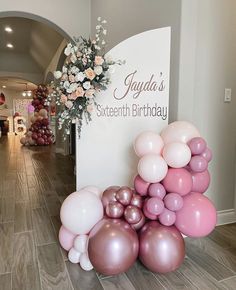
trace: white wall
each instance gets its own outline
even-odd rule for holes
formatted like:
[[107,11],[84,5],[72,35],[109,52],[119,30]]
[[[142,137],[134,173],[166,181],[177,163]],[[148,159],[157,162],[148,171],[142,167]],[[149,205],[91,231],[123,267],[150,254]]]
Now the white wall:
[[[179,87],[178,118],[193,121],[199,129],[208,142],[209,146],[213,149],[214,158],[211,164],[210,169],[212,177],[212,182],[207,194],[214,202],[218,210],[232,209],[234,205],[235,163],[236,119],[236,20],[236,0],[182,0],[182,14]],[[224,92],[225,88],[232,88],[232,101],[229,105],[223,102]]]
[[3,89],[3,87],[0,91],[1,92],[3,92],[5,96],[5,100],[6,98],[5,104],[6,104],[8,109],[13,109],[13,99],[18,99],[23,98],[20,92],[18,91],[13,90],[9,89]]
[[[57,0],[39,1],[21,0],[22,1],[16,0],[1,0],[0,13],[4,12],[6,16],[16,16],[16,12],[23,12],[30,13],[43,18],[47,21],[49,21],[53,23],[63,30],[71,37],[81,35],[88,36],[90,32],[90,0],[71,0],[69,1]],[[33,19],[38,20],[34,16]]]

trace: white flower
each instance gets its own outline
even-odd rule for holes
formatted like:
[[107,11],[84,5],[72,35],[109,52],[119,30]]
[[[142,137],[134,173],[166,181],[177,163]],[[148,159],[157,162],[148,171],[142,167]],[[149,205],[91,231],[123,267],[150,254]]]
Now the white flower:
[[69,88],[67,88],[67,93],[71,93],[75,91],[76,91],[76,90],[78,86],[78,84],[77,83],[74,83],[70,84]]
[[96,74],[96,75],[100,75],[103,71],[103,70],[102,66],[95,66],[94,71]]
[[74,54],[73,53],[70,59],[72,63],[75,63],[77,59],[76,55]]
[[113,74],[115,71],[115,66],[113,65],[111,65],[108,70],[110,74]]
[[78,72],[80,73],[76,74],[75,79],[76,82],[82,82],[84,80],[85,76],[83,72]]
[[101,48],[97,45],[93,46],[96,48],[94,49],[100,50]]
[[97,25],[96,28],[96,30],[99,30],[101,27],[101,25]]
[[87,81],[83,83],[83,88],[87,90],[91,88],[91,85],[89,81]]
[[69,102],[68,100],[65,104],[65,106],[70,109],[73,107],[73,102],[69,100]]
[[64,52],[65,55],[68,56],[71,54],[72,50],[72,45],[70,42],[65,49]]
[[60,71],[56,71],[54,72],[54,76],[56,79],[60,79],[62,75],[62,72]]
[[97,21],[99,21],[100,22],[102,18],[99,16],[97,19]]
[[63,66],[62,68],[62,72],[65,73],[67,73],[68,70],[67,67]]
[[105,20],[103,20],[102,23],[105,24],[108,22]]
[[63,86],[64,86],[65,89],[67,89],[71,86],[70,85],[69,81],[65,81]]
[[78,68],[75,66],[74,65],[71,69],[71,73],[76,74],[79,72],[79,68]]
[[106,43],[103,39],[101,43],[103,45],[105,45]]
[[105,35],[107,34],[107,30],[105,28],[103,31],[104,36]]
[[113,60],[112,61],[112,56],[110,54],[106,54],[105,57],[104,57],[107,62],[112,62]]

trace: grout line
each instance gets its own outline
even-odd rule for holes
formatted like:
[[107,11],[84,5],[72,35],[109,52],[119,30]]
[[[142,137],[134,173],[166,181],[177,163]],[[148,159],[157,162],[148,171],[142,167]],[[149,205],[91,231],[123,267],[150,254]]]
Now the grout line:
[[218,281],[219,282],[223,282],[229,280],[233,278],[236,278],[236,272],[235,275],[229,277]]

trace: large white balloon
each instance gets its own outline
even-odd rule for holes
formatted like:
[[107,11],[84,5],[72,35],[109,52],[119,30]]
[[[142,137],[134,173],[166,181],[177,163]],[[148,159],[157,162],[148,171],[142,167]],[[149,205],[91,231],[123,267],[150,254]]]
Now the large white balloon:
[[88,235],[80,235],[76,237],[74,241],[74,248],[79,252],[83,253],[87,251],[88,243]]
[[200,135],[200,134],[196,127],[192,124],[188,122],[184,121],[177,121],[170,124],[165,128],[162,130],[161,135],[162,138],[165,144],[173,142],[179,142],[188,143],[192,138],[201,136]]
[[87,191],[94,193],[99,197],[101,198],[103,192],[100,188],[93,186],[87,186],[81,189]]
[[72,193],[66,198],[61,207],[60,215],[62,224],[70,231],[75,234],[87,234],[92,229],[95,224],[103,218],[103,206],[101,201],[99,197],[95,194],[84,190],[80,190],[82,191]]
[[161,154],[162,149],[164,145],[164,143],[160,135],[154,132],[150,131],[145,131],[141,133],[140,133],[135,140],[134,145],[134,149],[137,156],[141,157],[148,154]]
[[71,263],[75,263],[75,264],[80,262],[81,253],[77,251],[73,248],[71,248],[68,254],[68,258]]
[[184,143],[178,142],[172,142],[174,143],[169,143],[166,145],[165,146],[163,150],[163,157],[169,166],[175,168],[180,168],[186,166],[189,162],[191,158],[191,151],[189,147]]
[[142,179],[147,182],[154,183],[160,182],[166,176],[168,169],[167,163],[166,162],[161,156],[154,154],[144,155],[139,161],[138,166],[138,172]]
[[90,261],[87,253],[83,253],[80,258],[80,265],[83,270],[88,271],[92,270],[93,268],[93,266]]

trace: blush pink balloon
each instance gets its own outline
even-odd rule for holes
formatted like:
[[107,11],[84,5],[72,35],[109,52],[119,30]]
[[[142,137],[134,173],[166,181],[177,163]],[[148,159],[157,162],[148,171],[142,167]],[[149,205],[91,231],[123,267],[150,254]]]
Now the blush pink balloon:
[[199,137],[196,137],[192,139],[188,142],[189,147],[191,151],[192,155],[198,155],[202,153],[203,153],[207,146],[206,142],[203,138]]
[[164,204],[162,200],[160,198],[156,197],[152,197],[147,200],[146,205],[148,212],[149,212],[154,215],[158,215],[162,213],[164,209]]
[[196,172],[192,172],[192,179],[193,183],[192,186],[192,190],[190,190],[194,192],[205,193],[208,188],[210,184],[210,175],[208,170],[206,170],[206,171],[198,173]]
[[189,163],[190,169],[194,172],[202,172],[206,170],[207,170],[208,164],[207,160],[204,157],[196,155],[192,157]]
[[137,193],[141,195],[142,196],[143,196],[147,195],[149,184],[150,186],[150,183],[145,181],[138,175],[137,175],[134,180],[134,187]]
[[160,182],[166,176],[168,169],[167,163],[166,162],[161,156],[153,154],[143,156],[139,161],[138,166],[138,172],[142,179],[146,181],[147,182],[153,183]]
[[163,186],[165,187],[166,191],[170,192],[174,192],[179,194],[182,196],[187,194],[191,191],[193,182],[192,181],[192,177],[191,175],[186,169],[182,168],[175,169],[170,167],[166,176],[162,182]]
[[165,128],[162,130],[161,135],[162,138],[165,144],[173,142],[179,142],[188,143],[192,138],[196,137],[200,137],[200,133],[199,132],[194,125],[188,122],[184,121],[177,121],[170,124]]
[[59,240],[60,244],[64,250],[68,251],[72,248],[74,243],[74,239],[76,238],[76,235],[72,233],[63,226],[62,225],[59,231]]
[[166,226],[170,226],[174,224],[176,220],[176,216],[175,212],[172,211],[166,208],[165,208],[161,214],[159,216],[159,221],[162,225]]
[[156,197],[160,197],[158,198],[163,199],[166,194],[166,191],[164,187],[161,183],[154,183],[149,186],[148,191],[149,196]]
[[165,145],[163,151],[163,157],[168,165],[173,168],[180,168],[186,166],[189,162],[191,158],[191,152],[189,148],[185,143],[179,142],[173,142]]
[[183,206],[183,200],[182,196],[178,195],[180,194],[174,193],[169,193],[169,195],[168,193],[164,199],[164,203],[166,208],[172,211],[176,211],[180,210]]
[[184,204],[181,210],[176,213],[176,220],[175,224],[178,229],[185,235],[191,237],[202,237],[206,236],[212,232],[216,225],[217,219],[216,209],[210,200],[206,197],[200,193],[192,192],[184,198]]
[[202,158],[203,156],[209,163],[212,159],[212,153],[211,149],[207,147],[204,151],[204,152],[201,153]]
[[164,143],[161,137],[161,136],[154,132],[150,131],[145,131],[138,135],[134,143],[134,149],[136,154],[140,157],[141,157],[148,154],[161,154],[162,149],[164,145]]
[[144,212],[145,217],[151,220],[157,220],[157,215],[155,215],[149,212],[147,208],[147,202],[148,198],[144,203],[143,210],[143,214]]

